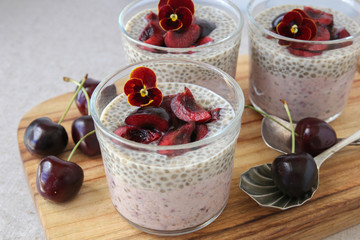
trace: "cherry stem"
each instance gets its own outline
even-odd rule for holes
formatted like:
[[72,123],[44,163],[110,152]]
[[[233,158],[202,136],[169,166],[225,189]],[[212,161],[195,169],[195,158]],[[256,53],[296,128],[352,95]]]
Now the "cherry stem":
[[[257,109],[250,105],[245,105],[245,107],[251,109],[264,116],[265,117],[266,117],[277,123],[277,124],[281,126],[290,132],[293,130],[289,129],[289,128],[278,121],[270,115]],[[296,136],[299,134],[295,133]]]
[[63,80],[67,82],[71,82],[78,86],[79,89],[80,87],[82,88],[81,89],[84,94],[85,97],[88,105],[88,115],[90,116],[91,114],[89,106],[90,106],[90,98],[87,92],[83,86],[82,87],[81,86],[82,85],[73,79],[66,77],[64,77]]
[[[73,103],[78,93],[83,86],[86,80],[87,80],[88,74],[86,74],[82,81],[81,80],[80,86],[75,92],[72,98],[72,99],[69,104],[61,118],[58,123],[60,125],[64,119],[71,107],[71,106]],[[64,78],[66,78],[65,76]]]
[[68,157],[67,161],[70,161],[73,155],[82,141],[87,137],[90,135],[95,133],[95,130],[93,130],[89,132],[80,139],[73,148],[69,156]]
[[291,116],[290,111],[288,105],[286,101],[282,99],[280,99],[280,100],[284,105],[286,112],[288,116],[291,127],[292,143],[291,153],[295,153],[295,132],[294,127]]

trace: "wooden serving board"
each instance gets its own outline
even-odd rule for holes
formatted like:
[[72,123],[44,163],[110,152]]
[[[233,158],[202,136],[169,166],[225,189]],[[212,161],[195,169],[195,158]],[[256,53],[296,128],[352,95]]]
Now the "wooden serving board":
[[[279,154],[265,145],[260,134],[261,115],[246,108],[242,120],[242,129],[239,137],[235,154],[233,176],[229,201],[223,213],[211,224],[205,228],[194,233],[177,237],[170,239],[238,239],[242,238],[261,239],[281,238],[290,239],[319,239],[360,223],[360,148],[350,146],[337,153],[321,167],[319,188],[313,199],[302,206],[284,211],[261,207],[239,189],[240,174],[249,168],[258,165],[271,162]],[[164,239],[164,237],[155,236],[144,233],[130,226],[117,212],[111,203],[101,157],[88,158],[79,152],[74,155],[73,161],[79,164],[84,170],[85,177],[83,185],[78,195],[68,203],[57,204],[44,200],[37,192],[35,186],[36,171],[40,158],[32,155],[27,151],[23,143],[23,137],[25,129],[32,120],[41,116],[49,116],[54,122],[58,121],[71,98],[72,92],[46,101],[25,114],[19,125],[18,132],[18,141],[25,172],[28,183],[45,232],[48,239]],[[346,137],[360,128],[360,74],[357,72],[347,107],[341,116],[331,123],[339,137]],[[239,58],[236,79],[244,91],[247,103],[249,103],[247,90],[248,82],[248,60],[246,55]],[[63,123],[69,134],[72,121],[80,115],[74,105]],[[66,151],[60,157],[66,159],[74,144],[70,139]]]

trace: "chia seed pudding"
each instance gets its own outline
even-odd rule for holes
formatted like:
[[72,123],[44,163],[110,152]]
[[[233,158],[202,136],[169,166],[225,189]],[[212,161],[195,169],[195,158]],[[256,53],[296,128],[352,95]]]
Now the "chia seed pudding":
[[[227,203],[232,175],[233,157],[237,136],[240,130],[240,124],[238,127],[215,143],[205,144],[195,148],[190,148],[183,154],[172,157],[160,154],[155,151],[143,151],[120,144],[114,144],[114,140],[108,138],[97,130],[100,144],[112,202],[119,213],[132,224],[144,231],[168,231],[167,233],[174,231],[181,231],[194,228],[214,219],[220,214]],[[221,107],[221,116],[219,120],[207,124],[209,130],[207,138],[220,133],[235,118],[235,113],[230,103],[217,94],[203,87],[189,83],[166,82],[168,83],[158,83],[157,87],[163,91],[163,96],[182,92],[185,86],[191,90],[198,104],[207,109]],[[100,120],[107,129],[113,131],[120,126],[125,125],[124,119],[137,108],[130,106],[127,102],[126,96],[122,93],[111,101],[103,111]],[[153,70],[158,73],[160,69]]]
[[[241,38],[241,32],[243,24],[242,16],[239,9],[234,5],[226,1],[217,0],[213,2],[207,1],[194,1],[195,5],[195,17],[198,19],[205,19],[214,23],[217,27],[208,35],[215,41],[204,45],[188,48],[173,48],[153,46],[142,42],[138,40],[141,33],[146,25],[145,16],[151,11],[157,14],[158,10],[156,8],[158,1],[153,1],[152,7],[138,12],[130,17],[127,21],[121,18],[126,18],[126,10],[121,14],[119,20],[122,32],[123,45],[126,53],[128,63],[134,63],[146,60],[168,57],[170,53],[172,58],[183,58],[208,63],[221,69],[233,77],[235,77],[238,56]],[[157,51],[149,51],[149,49],[154,49]],[[225,8],[232,8],[234,9],[229,10]]]
[[[253,105],[268,113],[282,118],[287,120],[287,115],[279,99],[285,99],[289,105],[292,117],[294,121],[298,121],[305,117],[316,117],[326,121],[331,121],[341,114],[345,107],[357,67],[360,53],[360,48],[358,39],[354,40],[351,45],[345,47],[322,51],[321,55],[309,57],[300,57],[289,53],[288,49],[280,45],[276,38],[265,36],[264,32],[259,31],[253,23],[250,23],[249,30],[250,72],[249,97]],[[295,8],[303,9],[303,6],[289,5],[284,5],[270,8],[254,16],[255,21],[265,29],[271,29],[271,24],[275,17],[282,13],[287,12]],[[353,36],[360,33],[360,25],[342,13],[329,9],[324,9],[313,7],[333,14],[334,18],[334,27],[338,27],[343,26]]]

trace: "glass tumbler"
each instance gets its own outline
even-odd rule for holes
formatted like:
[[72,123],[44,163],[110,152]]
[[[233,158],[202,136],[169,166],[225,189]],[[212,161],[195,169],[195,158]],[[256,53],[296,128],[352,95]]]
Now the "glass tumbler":
[[144,17],[151,11],[158,14],[157,6],[160,0],[137,0],[131,2],[128,6],[123,9],[119,17],[119,23],[121,31],[123,45],[125,50],[128,63],[133,63],[146,60],[160,58],[185,58],[197,61],[208,63],[221,69],[229,74],[233,77],[235,77],[238,56],[241,39],[241,33],[243,26],[243,16],[238,7],[228,0],[194,0],[195,8],[195,19],[205,19],[215,23],[216,27],[209,35],[215,42],[194,47],[180,48],[173,48],[161,46],[156,46],[148,44],[139,40],[139,36],[147,24]]
[[[244,107],[244,98],[242,90],[233,78],[221,70],[209,64],[183,59],[163,58],[165,59],[149,60],[129,65],[117,71],[102,81],[95,90],[91,98],[91,111],[95,124],[96,134],[100,144],[103,161],[112,202],[119,214],[132,225],[145,232],[160,235],[179,235],[195,231],[204,227],[216,219],[224,209],[228,200],[232,175],[234,151],[241,126],[241,119]],[[129,75],[133,69],[140,66],[144,66],[152,69],[157,77],[157,87],[162,91],[164,96],[183,92],[185,86],[190,89],[197,102],[206,109],[221,108],[219,120],[207,124],[209,131],[207,136],[200,140],[184,144],[165,146],[160,146],[156,144],[144,144],[128,140],[113,133],[119,126],[123,126],[125,117],[137,108],[128,104],[123,90],[125,82],[129,79]]]
[[[295,122],[307,117],[315,117],[330,122],[340,115],[346,106],[359,59],[360,51],[360,1],[324,0],[313,1],[309,0],[283,0],[250,0],[247,9],[248,21],[250,78],[249,83],[249,97],[254,106],[267,113],[287,120],[287,115],[280,99],[286,100],[289,106],[292,117]],[[317,24],[317,37],[321,38],[329,34],[332,40],[314,41],[306,41],[285,37],[275,33],[277,22],[276,18],[280,18],[281,14],[296,8],[303,10],[305,6],[321,10],[333,16],[333,24],[326,25],[322,24]],[[345,28],[352,36],[338,39],[334,36]],[[315,18],[325,18],[324,12]]]

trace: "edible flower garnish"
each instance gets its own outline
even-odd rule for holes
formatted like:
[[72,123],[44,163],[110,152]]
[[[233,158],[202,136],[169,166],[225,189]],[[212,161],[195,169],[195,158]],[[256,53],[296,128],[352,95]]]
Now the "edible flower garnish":
[[194,3],[190,0],[160,0],[158,5],[159,15],[158,13],[159,19],[159,23],[161,27],[166,31],[175,31],[188,28],[191,24],[193,20],[193,16],[195,12],[195,8]]
[[303,11],[299,9],[294,9],[289,12],[285,14],[281,22],[276,26],[276,32],[281,35],[287,37],[302,40],[311,40],[316,36],[317,32],[317,27],[314,21]]
[[156,75],[152,69],[141,66],[143,67],[138,67],[133,70],[130,74],[129,79],[125,84],[124,89],[124,93],[126,94],[128,103],[133,106],[141,106],[139,107],[148,106],[159,106],[162,101],[162,93],[156,86]]

